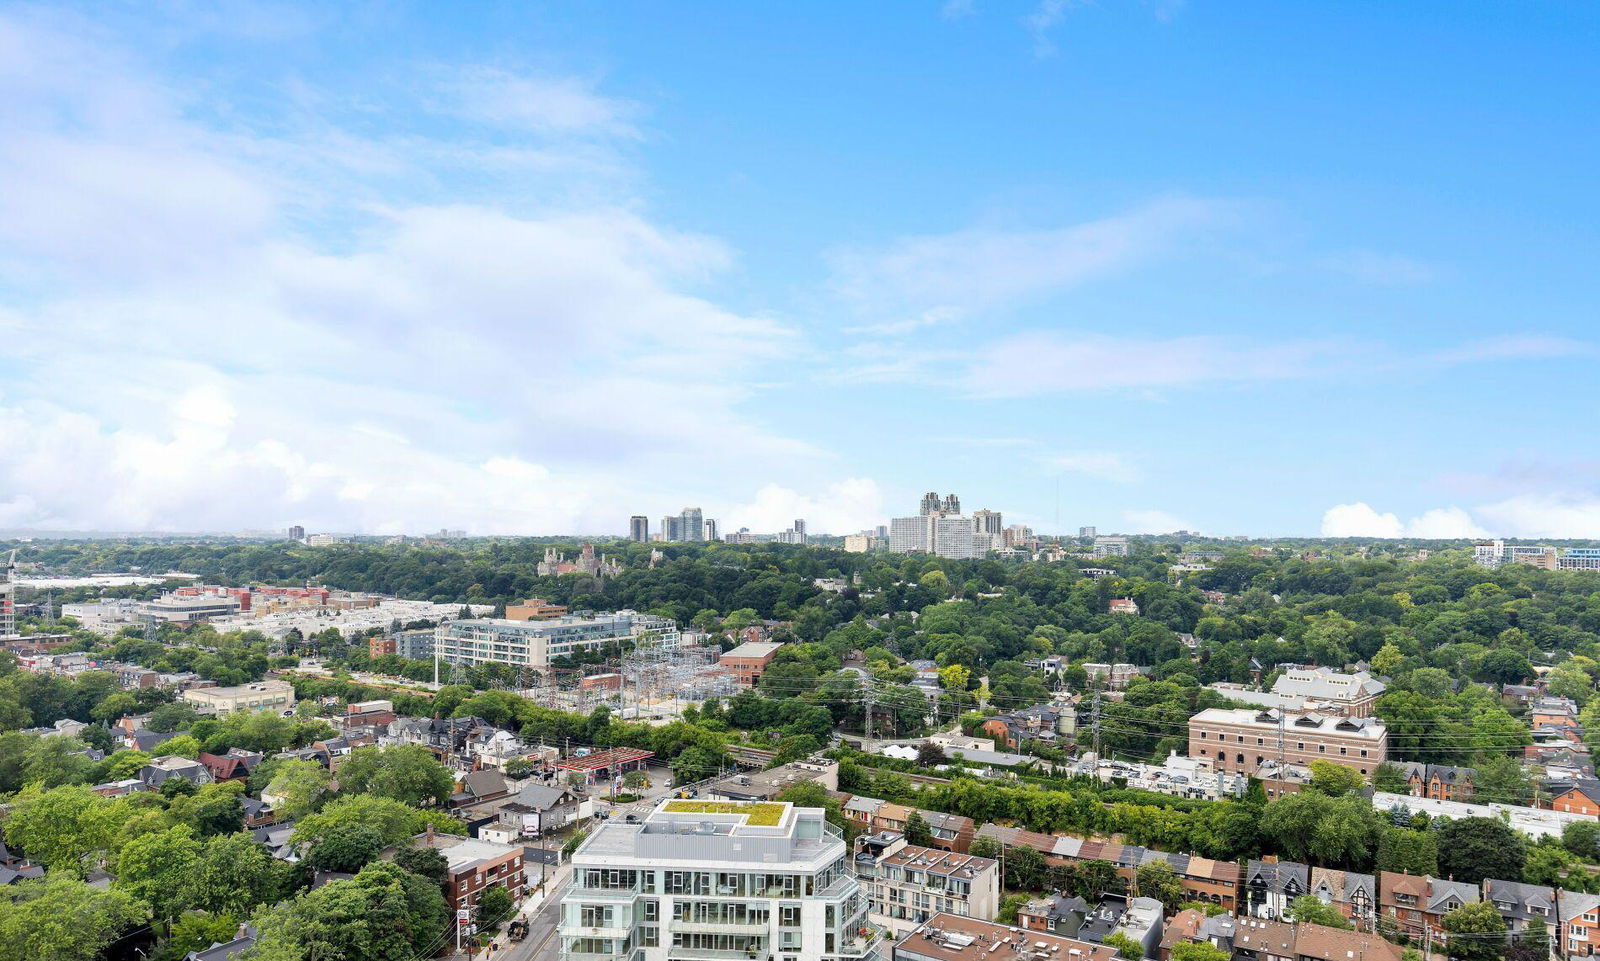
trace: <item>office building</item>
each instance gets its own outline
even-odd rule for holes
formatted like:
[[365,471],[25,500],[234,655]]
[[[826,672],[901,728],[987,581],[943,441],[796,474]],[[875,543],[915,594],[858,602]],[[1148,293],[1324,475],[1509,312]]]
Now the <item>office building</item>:
[[877,957],[882,941],[867,920],[867,900],[849,866],[850,854],[839,829],[826,822],[824,810],[773,802],[676,800],[664,801],[639,823],[601,822],[571,856],[573,882],[562,899],[558,930],[561,961],[666,961],[670,959],[779,958],[797,961],[845,961]]
[[698,542],[705,539],[703,510],[698,507],[685,507],[680,514],[679,539],[686,542]]
[[667,618],[625,610],[610,614],[572,615],[543,620],[473,619],[448,622],[436,628],[434,642],[437,656],[446,662],[463,664],[500,663],[542,670],[548,668],[552,661],[580,652],[647,640],[664,647],[677,647],[682,639],[675,622]]
[[179,696],[181,700],[194,704],[199,712],[221,714],[247,710],[251,711],[270,710],[281,712],[293,708],[295,704],[294,690],[288,682],[273,680],[265,680],[260,682],[232,687],[191,688],[183,691]]
[[304,527],[299,525],[288,527],[287,534],[287,538],[296,541],[304,541],[306,537],[306,531]]
[[1214,758],[1217,771],[1253,774],[1267,760],[1302,766],[1319,759],[1349,767],[1368,776],[1387,758],[1387,731],[1383,724],[1375,718],[1342,717],[1315,713],[1294,715],[1275,710],[1233,709],[1211,708],[1189,718],[1189,756]]
[[887,928],[894,938],[903,938],[939,913],[990,920],[999,912],[999,876],[997,860],[907,844],[901,833],[881,832],[856,838],[854,867],[869,901],[870,920]]
[[629,534],[629,539],[636,542],[647,542],[649,538],[649,523],[646,515],[634,515],[630,517]]

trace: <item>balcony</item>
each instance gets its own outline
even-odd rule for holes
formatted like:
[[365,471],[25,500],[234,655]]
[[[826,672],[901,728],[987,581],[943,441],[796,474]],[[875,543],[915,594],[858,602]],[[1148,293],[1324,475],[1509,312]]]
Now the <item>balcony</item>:
[[567,888],[563,895],[564,898],[579,900],[632,900],[642,892],[642,883],[620,888],[596,888],[579,886],[575,884]]
[[752,959],[765,959],[769,954],[769,950],[765,947],[743,950],[724,950],[682,947],[675,946],[668,949],[667,957],[672,961],[752,961]]
[[890,941],[890,931],[877,925],[863,924],[858,930],[866,930],[866,935],[852,933],[849,937],[837,943],[835,951],[823,953],[825,958],[851,959],[876,959],[881,957],[883,946]]
[[737,935],[764,934],[769,930],[770,921],[764,920],[730,921],[721,922],[709,921],[675,920],[671,923],[671,929],[676,932],[714,934],[732,934]]

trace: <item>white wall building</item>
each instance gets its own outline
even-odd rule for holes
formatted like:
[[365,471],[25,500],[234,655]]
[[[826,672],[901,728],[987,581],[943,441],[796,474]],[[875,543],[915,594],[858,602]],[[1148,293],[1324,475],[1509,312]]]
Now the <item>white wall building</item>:
[[857,838],[854,866],[870,902],[870,920],[887,928],[894,938],[903,938],[938,913],[992,920],[999,911],[999,873],[997,860],[907,844],[901,833],[881,832]]
[[663,961],[683,959],[781,958],[796,961],[848,961],[876,956],[882,941],[867,924],[867,900],[849,866],[849,854],[840,831],[826,822],[823,810],[775,802],[690,801],[669,799],[638,823],[602,822],[572,856],[572,883],[562,899],[559,929],[561,961]]

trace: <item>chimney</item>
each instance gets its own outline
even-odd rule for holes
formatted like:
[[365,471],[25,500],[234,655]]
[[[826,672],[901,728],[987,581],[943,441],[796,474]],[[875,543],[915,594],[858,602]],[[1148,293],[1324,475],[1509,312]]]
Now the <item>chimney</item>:
[[426,831],[427,846],[431,848],[434,846],[435,838],[435,828],[434,824],[430,822],[427,826]]

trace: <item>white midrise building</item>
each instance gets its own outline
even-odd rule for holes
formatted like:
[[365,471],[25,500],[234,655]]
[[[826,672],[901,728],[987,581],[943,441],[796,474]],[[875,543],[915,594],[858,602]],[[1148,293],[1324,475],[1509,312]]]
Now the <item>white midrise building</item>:
[[563,897],[559,930],[562,961],[719,961],[754,957],[782,961],[850,961],[877,956],[881,931],[868,925],[868,902],[849,866],[849,853],[840,830],[826,822],[823,809],[795,807],[789,803],[667,800],[637,824],[602,822],[572,856],[572,883]]

